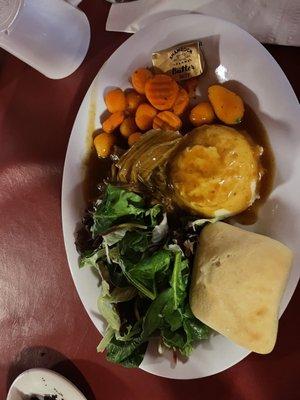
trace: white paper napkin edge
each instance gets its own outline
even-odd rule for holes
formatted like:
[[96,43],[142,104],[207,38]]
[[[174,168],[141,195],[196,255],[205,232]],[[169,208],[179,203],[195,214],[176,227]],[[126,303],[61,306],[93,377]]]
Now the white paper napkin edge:
[[[171,2],[165,2],[161,0],[140,0],[134,2],[114,4],[111,7],[106,24],[106,30],[119,32],[134,33],[141,29],[152,22],[175,15],[181,15],[193,13],[218,17],[215,12],[209,13],[205,13],[190,9],[183,3],[179,7],[174,3],[174,9],[168,8]],[[234,23],[247,31],[258,40],[264,43],[292,46],[300,46],[300,0],[295,0],[283,1],[277,0],[275,5],[270,8],[270,2],[266,17],[269,25],[266,25],[263,32],[257,32],[254,26],[249,25],[249,21],[233,21],[227,18],[230,22]],[[209,0],[203,0],[196,5],[207,7]],[[196,1],[190,0],[189,3],[191,8],[195,7]],[[146,2],[148,6],[149,14],[145,10]],[[266,12],[262,7],[261,13]]]

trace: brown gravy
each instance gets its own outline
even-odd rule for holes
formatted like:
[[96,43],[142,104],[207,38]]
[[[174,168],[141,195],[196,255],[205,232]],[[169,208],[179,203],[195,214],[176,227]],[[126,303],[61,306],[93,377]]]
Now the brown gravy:
[[83,189],[84,191],[84,197],[87,203],[95,200],[99,194],[98,187],[99,183],[103,182],[107,178],[110,176],[111,168],[112,163],[110,159],[102,159],[98,158],[96,151],[92,148],[88,153],[87,157],[84,163],[85,171],[85,177]]
[[244,225],[249,225],[254,224],[257,220],[259,208],[267,199],[272,190],[275,173],[275,160],[267,132],[259,118],[251,108],[247,105],[245,105],[245,115],[242,123],[236,129],[246,131],[256,144],[262,146],[264,150],[261,158],[261,162],[264,172],[259,187],[259,192],[260,198],[255,201],[253,205],[243,212],[233,217],[234,220]]
[[[264,170],[264,174],[261,181],[259,190],[260,198],[256,200],[254,204],[242,213],[230,219],[245,225],[249,225],[256,222],[259,208],[266,200],[272,189],[275,170],[275,162],[274,157],[267,133],[263,125],[253,110],[249,106],[245,105],[245,114],[243,122],[236,127],[235,128],[242,131],[246,131],[255,143],[263,147],[264,151],[261,160],[262,166]],[[96,199],[98,192],[97,185],[110,176],[111,168],[112,163],[110,159],[99,159],[96,153],[89,143],[89,149],[85,163],[85,177],[83,189],[84,189],[84,195],[87,203]]]

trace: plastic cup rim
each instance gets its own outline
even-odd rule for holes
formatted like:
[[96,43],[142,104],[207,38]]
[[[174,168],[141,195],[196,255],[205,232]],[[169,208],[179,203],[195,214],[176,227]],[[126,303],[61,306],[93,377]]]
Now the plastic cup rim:
[[12,25],[16,19],[23,4],[23,0],[10,0],[10,9],[6,17],[3,21],[0,15],[0,33],[7,32]]

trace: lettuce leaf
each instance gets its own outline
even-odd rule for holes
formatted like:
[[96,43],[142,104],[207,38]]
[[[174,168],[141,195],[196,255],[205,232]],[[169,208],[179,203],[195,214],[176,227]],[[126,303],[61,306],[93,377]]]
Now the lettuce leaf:
[[109,284],[103,279],[102,280],[102,289],[101,294],[98,299],[97,304],[99,311],[101,315],[106,321],[109,327],[110,327],[115,331],[119,331],[121,324],[119,315],[113,303],[113,301],[111,297],[110,292]]
[[106,330],[102,339],[97,347],[97,352],[103,352],[107,347],[111,341],[114,337],[115,336],[115,332],[113,328],[109,326],[107,326]]
[[102,234],[102,238],[105,243],[106,244],[111,247],[112,246],[122,240],[127,232],[129,231],[133,231],[142,229],[143,230],[147,229],[147,226],[141,224],[133,223],[124,223],[112,227],[105,233]]
[[127,286],[129,287],[116,287],[111,291],[110,296],[110,301],[114,303],[117,303],[129,301],[134,298],[137,294],[137,290],[133,287],[131,286]]
[[92,215],[93,217],[93,224],[91,228],[91,233],[94,238],[112,226],[122,222],[122,219],[126,218],[126,222],[132,221],[141,222],[141,217],[145,212],[145,207],[143,198],[136,194],[108,184],[104,198],[101,203],[96,203],[94,211]]
[[101,259],[105,258],[105,249],[101,248],[97,249],[98,250],[88,252],[81,256],[79,260],[79,266],[80,268],[89,267],[93,267],[97,269],[98,269],[98,265],[97,262]]
[[[169,229],[167,216],[161,205],[149,206],[141,196],[118,187],[108,185],[104,197],[96,202],[84,228],[91,236],[87,239],[91,249],[80,256],[80,267],[95,267],[102,279],[100,295],[97,302],[100,315],[107,321],[107,328],[97,350],[103,352],[106,348],[108,360],[128,367],[136,367],[142,362],[148,341],[155,335],[160,335],[165,346],[177,350],[185,356],[189,355],[197,342],[208,337],[211,331],[193,316],[188,303],[188,294],[190,278],[190,266],[184,248],[185,244],[181,235]],[[190,229],[215,220],[196,220]],[[188,237],[191,241],[198,236],[190,231]]]
[[227,217],[219,218],[221,217],[214,217],[216,218],[206,219],[199,219],[189,222],[188,226],[192,228],[194,229],[192,230],[196,230],[197,227],[202,227],[204,224],[209,223],[214,223],[219,221]]
[[161,277],[168,270],[171,260],[170,251],[161,249],[149,257],[143,259],[139,262],[135,264],[127,263],[125,259],[123,267],[123,272],[127,278],[130,283],[134,286],[143,294],[153,300],[156,298],[157,292],[157,286],[156,282],[160,280],[159,274]]
[[154,228],[152,232],[152,242],[153,244],[157,244],[163,240],[164,240],[167,235],[169,230],[168,225],[167,218],[167,214],[165,213],[164,212],[162,221],[158,224],[154,226]]
[[116,288],[111,291],[108,282],[104,278],[102,274],[101,294],[98,299],[97,303],[98,309],[101,315],[105,320],[107,322],[107,326],[105,334],[97,348],[97,352],[103,352],[115,335],[119,334],[121,325],[120,317],[116,309],[115,304],[121,302],[125,302],[131,300],[136,294],[136,289],[132,287],[120,288]]

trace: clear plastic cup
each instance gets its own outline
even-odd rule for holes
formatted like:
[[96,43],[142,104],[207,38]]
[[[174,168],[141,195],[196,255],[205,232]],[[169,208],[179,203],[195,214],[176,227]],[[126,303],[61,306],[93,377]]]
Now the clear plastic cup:
[[64,78],[72,73],[80,66],[86,55],[89,46],[90,38],[90,28],[88,20],[84,13],[75,7],[80,1],[76,0],[27,0],[0,0],[0,46],[36,69],[49,78],[56,79]]

